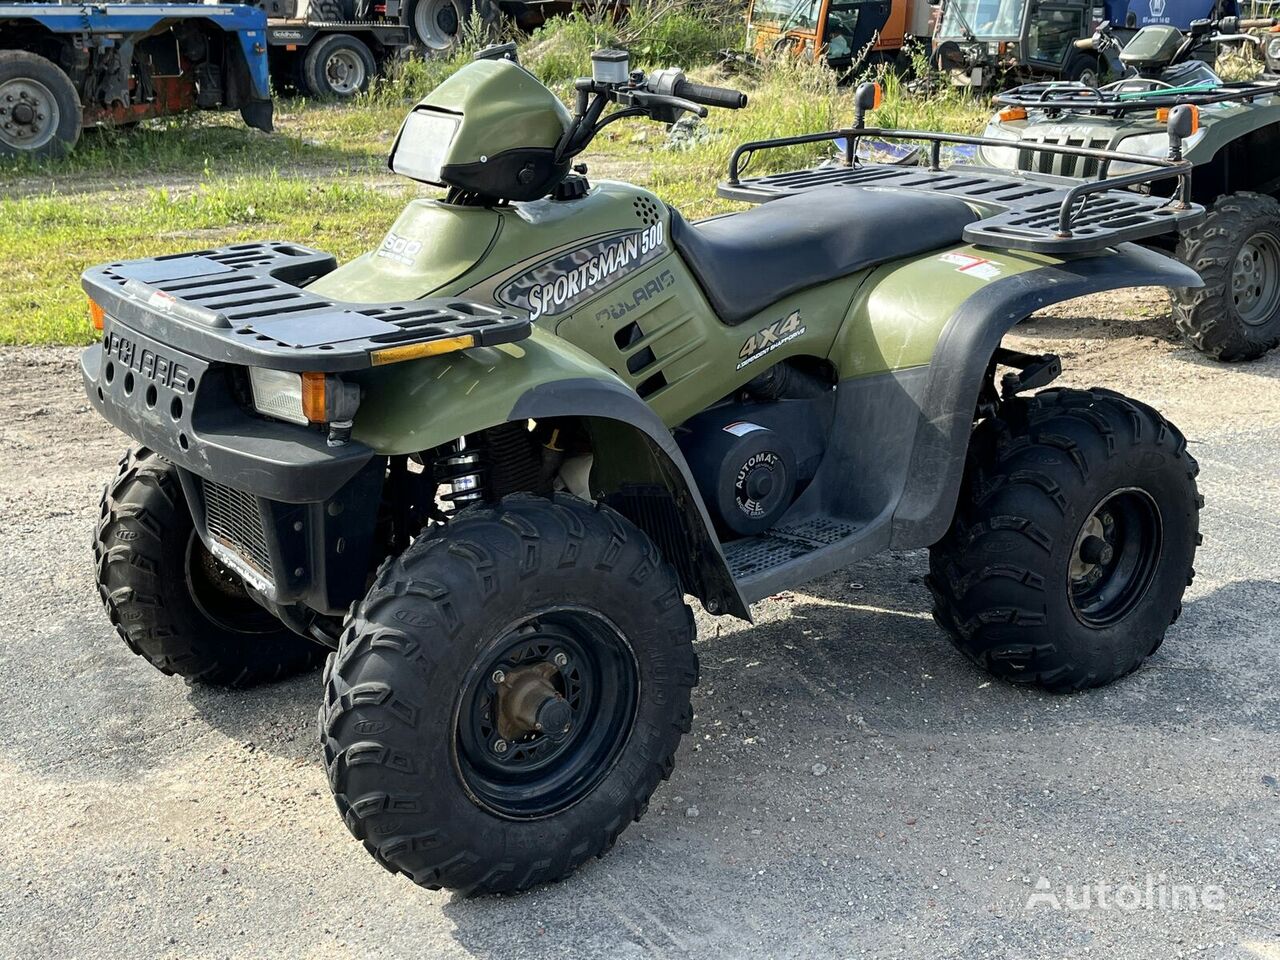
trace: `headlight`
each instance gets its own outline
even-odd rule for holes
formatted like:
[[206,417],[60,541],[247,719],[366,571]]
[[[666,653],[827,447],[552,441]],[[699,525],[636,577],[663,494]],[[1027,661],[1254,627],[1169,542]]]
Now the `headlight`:
[[[1002,147],[983,145],[978,150],[978,163],[1000,169],[1014,170],[1018,169],[1018,158],[1019,150],[1016,146]],[[1019,139],[1018,135],[993,121],[987,126],[982,135],[984,138],[1003,140],[1017,143]]]
[[[1118,152],[1129,153],[1157,158],[1167,158],[1169,146],[1169,138],[1167,132],[1159,132],[1129,137],[1121,140],[1115,148]],[[1136,163],[1114,162],[1109,166],[1109,176],[1117,176],[1146,171],[1153,171],[1157,168]],[[1194,147],[1204,136],[1205,132],[1203,128],[1182,141],[1184,153]]]
[[1268,59],[1276,60],[1280,58],[1280,37],[1274,37],[1267,43],[1266,55]]
[[312,423],[341,422],[352,420],[359,405],[360,396],[358,385],[344,383],[336,376],[310,372],[299,373],[251,367],[249,373],[254,409],[263,415],[301,425]]

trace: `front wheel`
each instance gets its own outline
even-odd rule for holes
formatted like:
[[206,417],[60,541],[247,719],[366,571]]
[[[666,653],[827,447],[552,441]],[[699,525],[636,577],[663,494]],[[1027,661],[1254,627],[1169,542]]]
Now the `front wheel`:
[[242,581],[208,552],[197,534],[174,466],[148,449],[139,447],[124,454],[118,474],[102,495],[94,547],[100,595],[114,626],[130,649],[167,675],[177,674],[194,683],[243,688],[278,680],[319,666],[325,655],[324,648],[290,631],[248,595]]
[[1195,483],[1198,468],[1178,430],[1150,407],[1111,391],[1051,389],[1030,398],[1006,401],[999,417],[986,420],[974,432],[955,518],[948,533],[931,548],[929,584],[935,599],[934,618],[967,657],[1001,678],[1061,692],[1105,685],[1135,670],[1159,645],[1180,611],[1183,593],[1192,580],[1201,500]]
[[1219,198],[1202,223],[1183,232],[1176,255],[1199,273],[1204,283],[1203,287],[1177,291],[1173,297],[1173,317],[1178,328],[1194,348],[1218,360],[1230,362],[1256,359],[1280,344],[1280,202],[1262,194],[1238,193]]
[[591,856],[603,854],[627,825],[641,816],[659,780],[671,774],[676,746],[691,724],[690,690],[697,680],[693,619],[674,572],[644,533],[608,508],[561,495],[552,500],[515,494],[492,508],[475,508],[422,538],[382,568],[367,597],[357,605],[328,664],[319,727],[330,784],[345,824],[380,863],[424,886],[484,893],[516,890],[563,877]]

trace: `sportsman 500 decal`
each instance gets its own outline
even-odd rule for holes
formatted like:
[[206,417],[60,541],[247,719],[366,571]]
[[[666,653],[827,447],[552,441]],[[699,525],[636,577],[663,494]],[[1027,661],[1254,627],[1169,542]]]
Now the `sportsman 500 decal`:
[[664,224],[658,223],[641,230],[627,233],[575,249],[537,266],[512,281],[498,293],[498,299],[506,304],[527,310],[533,319],[567,313],[580,303],[613,285],[666,252]]

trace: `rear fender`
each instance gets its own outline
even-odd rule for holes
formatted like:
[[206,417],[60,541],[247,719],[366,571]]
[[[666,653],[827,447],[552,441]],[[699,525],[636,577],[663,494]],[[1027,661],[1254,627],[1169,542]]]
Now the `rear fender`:
[[[980,391],[991,359],[1004,337],[1019,321],[1044,307],[1093,293],[1139,286],[1193,288],[1203,285],[1198,275],[1183,263],[1133,244],[1125,244],[1097,255],[1065,261],[1051,261],[994,278],[952,308],[933,349],[927,378],[920,396],[915,438],[903,490],[892,519],[891,547],[902,549],[929,545],[941,537],[950,524],[956,504]],[[990,254],[996,260],[1012,259],[1001,253]]]
[[708,514],[682,454],[664,423],[615,373],[563,339],[535,326],[531,337],[517,343],[481,348],[369,370],[359,376],[364,395],[353,429],[353,438],[387,456],[426,450],[503,423],[559,417],[579,417],[591,437],[594,459],[591,477],[593,495],[610,503],[649,534],[679,573],[685,590],[699,597],[711,614],[729,613],[749,620],[749,611],[732,578]]

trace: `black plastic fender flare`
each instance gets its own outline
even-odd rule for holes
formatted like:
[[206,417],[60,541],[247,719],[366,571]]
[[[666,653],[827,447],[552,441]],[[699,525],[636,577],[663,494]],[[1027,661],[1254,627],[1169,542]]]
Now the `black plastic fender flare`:
[[934,352],[922,401],[914,446],[903,491],[892,519],[891,546],[896,549],[919,548],[936,542],[948,529],[955,509],[978,398],[991,356],[1009,331],[1022,319],[1046,306],[1090,294],[1131,287],[1196,288],[1203,284],[1193,269],[1169,257],[1129,242],[1103,254],[1071,260],[995,281],[961,303],[946,324]]

